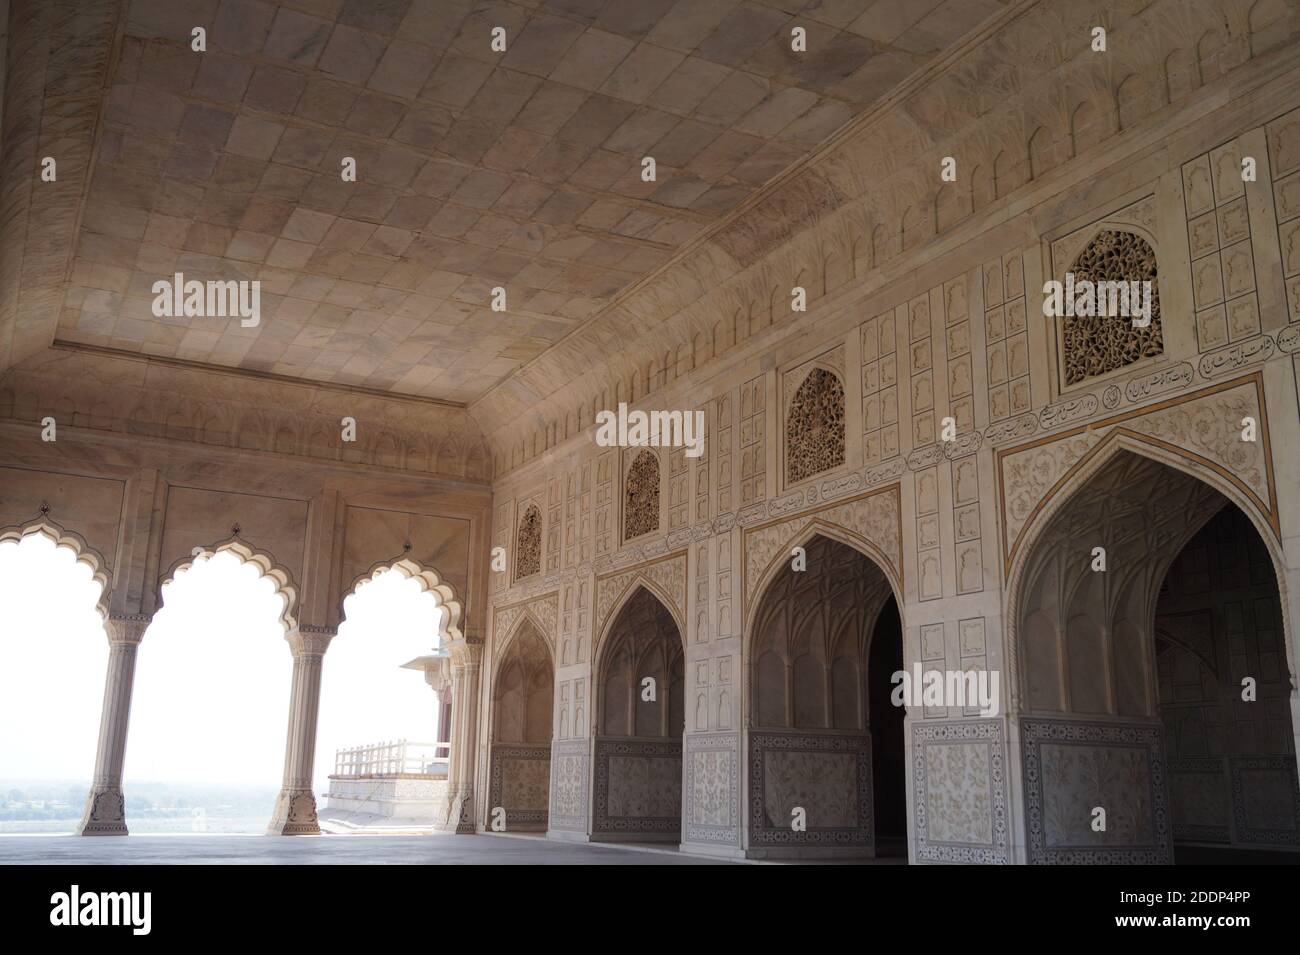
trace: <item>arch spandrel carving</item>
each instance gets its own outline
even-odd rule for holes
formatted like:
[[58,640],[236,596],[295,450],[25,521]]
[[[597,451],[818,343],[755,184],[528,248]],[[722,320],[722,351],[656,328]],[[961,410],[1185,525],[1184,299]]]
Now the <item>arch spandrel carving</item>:
[[498,657],[502,654],[516,633],[527,621],[533,625],[546,643],[549,651],[555,658],[558,629],[559,595],[556,591],[534,599],[494,609],[492,623],[493,633],[496,637]]
[[[1106,431],[1111,426],[1133,445],[1174,454],[1183,468],[1213,474],[1233,488],[1239,505],[1259,516],[1275,538],[1279,533],[1270,441],[1264,407],[1262,376],[1258,373],[1106,419],[1055,436],[997,452],[1003,528],[1004,565],[1008,572],[1023,544],[1028,524],[1040,518],[1042,509],[1083,466],[1095,458],[1102,445],[1117,436]],[[1250,415],[1258,424],[1258,441],[1241,441],[1241,420]]]
[[593,650],[592,660],[598,659],[608,630],[620,609],[639,587],[643,587],[657,597],[672,615],[680,633],[687,634],[685,607],[687,602],[686,563],[687,554],[684,552],[601,578],[596,580],[595,632],[600,636]]
[[864,552],[882,568],[899,598],[899,607],[903,606],[903,587],[900,484],[892,484],[849,501],[786,520],[747,529],[744,541],[745,600],[751,614],[755,603],[755,596],[776,571],[789,557],[791,548],[799,546],[818,533],[839,540]]

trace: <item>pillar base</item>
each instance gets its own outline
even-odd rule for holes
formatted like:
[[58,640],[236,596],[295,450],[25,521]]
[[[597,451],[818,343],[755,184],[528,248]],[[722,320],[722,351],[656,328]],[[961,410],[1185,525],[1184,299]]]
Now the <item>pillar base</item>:
[[129,834],[125,821],[124,800],[121,790],[115,787],[101,787],[92,789],[88,795],[82,819],[76,831],[77,835],[90,836],[124,836]]
[[298,790],[282,789],[277,797],[276,803],[272,818],[267,830],[267,835],[319,835],[321,831],[319,826],[315,798],[311,790]]
[[449,793],[446,813],[439,813],[440,819],[437,828],[440,832],[451,834],[476,834],[476,828],[473,817],[473,792],[471,788],[464,788],[454,793]]

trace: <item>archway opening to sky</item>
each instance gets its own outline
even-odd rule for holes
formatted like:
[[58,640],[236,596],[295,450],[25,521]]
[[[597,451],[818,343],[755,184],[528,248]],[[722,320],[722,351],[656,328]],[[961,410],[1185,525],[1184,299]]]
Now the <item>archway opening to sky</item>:
[[156,832],[264,833],[283,777],[293,660],[283,624],[284,598],[257,564],[227,550],[208,556],[201,556],[162,587],[163,603],[140,643],[125,760],[123,786],[128,824],[133,833]]
[[94,770],[109,643],[97,605],[103,588],[90,567],[70,546],[59,546],[43,532],[32,532],[18,540],[0,541],[0,832],[73,832],[80,817]]
[[[324,657],[314,776],[317,795],[329,792],[339,753],[406,740],[406,758],[402,766],[381,762],[369,767],[374,772],[419,774],[445,767],[445,761],[433,763],[447,752],[433,746],[440,738],[439,715],[442,709],[421,667],[405,665],[421,659],[428,661],[436,654],[446,611],[433,591],[425,589],[421,580],[398,569],[386,569],[360,582],[343,603],[344,620]],[[353,756],[351,773],[366,769]],[[380,755],[375,759],[397,759]]]

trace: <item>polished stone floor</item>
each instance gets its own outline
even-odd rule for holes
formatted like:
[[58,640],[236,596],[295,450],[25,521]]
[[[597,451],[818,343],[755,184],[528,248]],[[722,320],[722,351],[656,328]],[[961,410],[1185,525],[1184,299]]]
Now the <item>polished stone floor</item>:
[[645,847],[613,847],[566,843],[543,838],[480,834],[473,836],[339,836],[291,837],[208,835],[134,835],[126,837],[26,836],[0,836],[0,865],[26,864],[131,865],[168,864],[363,864],[573,865],[580,864],[649,865],[716,864],[716,860],[682,855],[676,851]]

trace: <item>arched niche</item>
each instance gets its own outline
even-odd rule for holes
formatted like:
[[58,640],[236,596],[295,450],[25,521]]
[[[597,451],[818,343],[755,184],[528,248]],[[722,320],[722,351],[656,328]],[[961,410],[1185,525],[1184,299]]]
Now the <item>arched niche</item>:
[[525,613],[505,640],[496,659],[491,687],[491,738],[488,818],[490,827],[500,826],[506,831],[544,831],[547,827],[555,678],[552,651],[546,637],[530,615]]
[[[1173,859],[1169,766],[1166,754],[1168,707],[1162,708],[1158,687],[1156,620],[1161,590],[1169,586],[1173,564],[1189,543],[1227,510],[1236,515],[1272,571],[1277,609],[1276,644],[1282,659],[1289,660],[1281,555],[1271,523],[1234,481],[1181,455],[1123,435],[1113,435],[1059,484],[1027,528],[1010,569],[1007,596],[1007,657],[1011,666],[1012,711],[1019,715],[1030,862],[1099,863],[1168,862]],[[1107,808],[1105,829],[1092,825],[1096,806]],[[1294,753],[1286,768],[1294,780]]]
[[682,744],[685,725],[685,673],[684,646],[679,623],[666,604],[645,586],[632,587],[609,623],[597,653],[594,679],[596,732],[592,839],[615,841],[679,841],[681,831]]
[[[893,674],[902,668],[902,631],[891,577],[867,552],[829,534],[812,530],[799,538],[799,555],[782,548],[780,562],[764,580],[747,631],[747,733],[750,787],[747,852],[752,856],[872,856],[877,853],[876,802],[889,802],[889,819],[896,830],[902,828],[905,780],[903,769],[903,712],[888,702]],[[890,850],[901,850],[905,832],[889,832]],[[889,779],[876,786],[876,769],[888,770]],[[791,825],[795,813],[803,813],[803,828]]]

